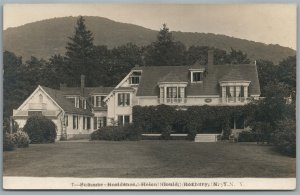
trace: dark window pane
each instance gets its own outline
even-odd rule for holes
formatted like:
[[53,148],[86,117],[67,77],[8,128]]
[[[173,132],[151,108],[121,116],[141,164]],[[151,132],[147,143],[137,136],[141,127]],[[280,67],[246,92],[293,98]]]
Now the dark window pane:
[[118,118],[118,125],[123,125],[123,115],[119,115]]
[[123,105],[123,94],[120,94],[119,92],[118,97],[118,104],[119,106]]
[[103,125],[104,127],[107,126],[107,118],[105,117],[103,117]]
[[87,117],[87,129],[91,129],[91,117]]
[[124,117],[124,124],[129,124],[129,117],[130,116],[126,115]]
[[98,129],[97,124],[97,117],[94,117],[94,129]]
[[86,117],[83,117],[83,129],[85,129],[85,127]]

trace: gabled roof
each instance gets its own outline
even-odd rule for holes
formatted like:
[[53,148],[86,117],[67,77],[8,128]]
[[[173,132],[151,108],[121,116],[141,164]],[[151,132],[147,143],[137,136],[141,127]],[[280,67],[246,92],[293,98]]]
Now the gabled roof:
[[142,75],[140,83],[137,92],[136,96],[158,96],[159,92],[158,83],[162,81],[166,82],[170,82],[174,81],[179,82],[188,82],[187,86],[186,91],[187,96],[195,96],[216,95],[220,95],[219,81],[250,81],[249,90],[249,94],[260,95],[260,88],[256,66],[257,65],[251,64],[239,64],[237,65],[227,64],[224,65],[212,65],[209,70],[205,75],[202,83],[190,83],[190,75],[189,66],[153,66],[135,67],[134,70],[142,70]]
[[43,86],[40,87],[58,104],[65,112],[75,114],[89,115],[93,115],[91,111],[87,109],[76,108],[72,103],[71,101],[67,100],[64,96],[64,92],[60,91],[62,90],[57,90],[53,89]]

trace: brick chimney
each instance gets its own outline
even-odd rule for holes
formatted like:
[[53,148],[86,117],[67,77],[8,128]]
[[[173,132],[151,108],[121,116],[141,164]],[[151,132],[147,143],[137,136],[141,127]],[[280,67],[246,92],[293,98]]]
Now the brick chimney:
[[85,75],[81,75],[81,95],[83,96],[84,95],[85,81]]

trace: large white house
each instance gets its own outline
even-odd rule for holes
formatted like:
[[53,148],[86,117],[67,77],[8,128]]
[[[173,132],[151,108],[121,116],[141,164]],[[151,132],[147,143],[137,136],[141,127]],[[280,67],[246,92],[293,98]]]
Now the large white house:
[[[132,122],[132,108],[137,105],[146,106],[163,104],[180,106],[185,107],[190,106],[213,105],[211,106],[229,105],[234,106],[247,104],[250,100],[259,98],[260,94],[260,87],[258,77],[257,69],[255,64],[239,64],[213,65],[213,52],[209,51],[207,67],[196,63],[190,66],[135,66],[120,83],[115,87],[85,87],[85,77],[81,75],[81,87],[73,88],[61,85],[60,90],[57,90],[42,86],[38,86],[37,88],[18,109],[14,110],[13,115],[13,119],[18,123],[20,127],[23,127],[28,117],[34,114],[41,114],[52,119],[57,126],[58,139],[63,136],[69,139],[76,137],[86,136],[100,127],[108,125],[123,125]],[[236,129],[235,124],[233,129]]]

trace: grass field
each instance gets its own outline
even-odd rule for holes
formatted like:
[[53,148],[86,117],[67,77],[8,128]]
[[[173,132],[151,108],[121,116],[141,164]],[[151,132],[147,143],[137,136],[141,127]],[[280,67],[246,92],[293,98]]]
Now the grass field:
[[283,156],[275,152],[268,146],[259,146],[255,144],[227,143],[199,143],[184,141],[149,141],[127,142],[108,142],[97,141],[93,142],[60,142],[53,144],[40,144],[32,145],[28,148],[20,149],[10,152],[4,152],[4,176],[74,177],[161,177],[258,177],[295,177],[296,173],[296,159],[294,158]]

